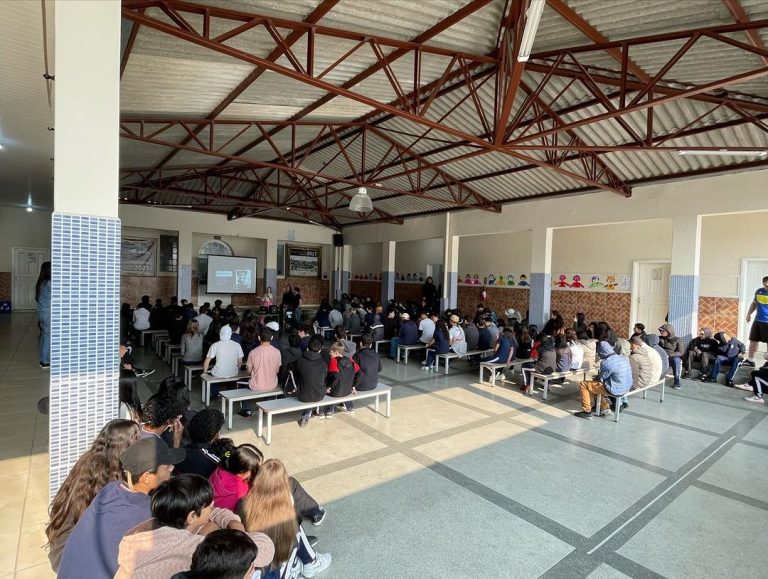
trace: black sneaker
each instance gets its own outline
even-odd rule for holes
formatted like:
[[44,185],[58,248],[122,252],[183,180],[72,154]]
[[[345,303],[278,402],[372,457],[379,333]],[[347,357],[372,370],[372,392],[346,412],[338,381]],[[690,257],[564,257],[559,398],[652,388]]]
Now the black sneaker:
[[743,366],[755,368],[755,364],[754,361],[747,359],[745,359],[741,361],[740,365]]
[[322,523],[326,515],[326,511],[321,507],[320,506],[319,511],[321,511],[312,517],[312,522],[314,526],[320,526]]
[[585,419],[590,419],[590,421],[593,417],[593,414],[590,412],[579,411],[574,414],[574,416]]
[[674,382],[672,386],[672,388],[676,390],[680,390],[681,388],[681,386],[679,382]]
[[309,420],[307,418],[303,417],[299,419],[298,424],[300,428],[305,428],[308,424]]
[[629,406],[628,402],[623,402],[621,405],[621,410],[625,410],[628,409]]
[[252,416],[252,411],[250,410],[241,409],[238,413],[239,415],[243,417],[248,418]]
[[142,378],[150,375],[154,373],[156,369],[151,369],[147,370],[143,369],[138,369],[138,367],[135,371],[136,377]]
[[726,386],[730,388],[734,388],[734,381],[732,380],[727,380],[726,382]]
[[711,377],[707,375],[700,375],[698,379],[700,381],[705,383],[710,382],[712,381]]
[[50,369],[50,364],[48,363],[44,363],[40,362],[40,368],[43,369]]

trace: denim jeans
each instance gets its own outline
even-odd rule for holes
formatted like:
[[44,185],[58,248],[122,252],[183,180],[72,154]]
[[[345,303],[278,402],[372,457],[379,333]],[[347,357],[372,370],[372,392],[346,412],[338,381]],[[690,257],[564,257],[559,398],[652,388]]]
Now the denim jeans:
[[390,353],[389,357],[395,359],[397,355],[397,350],[400,343],[400,338],[398,337],[393,337],[390,342]]
[[737,356],[730,358],[720,355],[718,355],[715,360],[712,372],[711,378],[716,381],[721,369],[722,364],[726,362],[730,362],[730,367],[726,377],[726,381],[732,381],[738,367],[739,358]]
[[669,363],[671,368],[673,369],[674,383],[679,383],[681,375],[682,367],[682,358],[678,356],[673,357],[669,357]]
[[44,364],[50,364],[50,353],[51,347],[50,343],[51,337],[51,321],[50,316],[43,316],[38,318],[41,328],[41,334],[39,340],[39,361]]

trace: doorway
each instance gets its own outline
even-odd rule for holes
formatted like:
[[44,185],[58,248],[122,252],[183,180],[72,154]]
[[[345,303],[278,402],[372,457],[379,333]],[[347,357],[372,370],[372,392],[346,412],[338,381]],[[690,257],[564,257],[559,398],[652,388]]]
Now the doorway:
[[[746,314],[754,298],[754,293],[756,289],[762,286],[762,278],[768,274],[768,258],[748,258],[742,260],[741,273],[740,278],[738,339],[748,346],[749,344],[749,332],[752,324],[746,324]],[[758,352],[766,352],[766,345],[760,342]],[[754,321],[754,313],[752,319]]]
[[27,311],[36,309],[35,288],[42,264],[50,259],[50,250],[41,248],[19,248],[13,247],[12,252],[12,310],[17,311]]
[[639,322],[644,324],[649,332],[653,332],[665,322],[669,307],[669,289],[671,269],[671,262],[667,260],[644,261],[633,261],[631,318],[629,331],[631,335],[634,324]]

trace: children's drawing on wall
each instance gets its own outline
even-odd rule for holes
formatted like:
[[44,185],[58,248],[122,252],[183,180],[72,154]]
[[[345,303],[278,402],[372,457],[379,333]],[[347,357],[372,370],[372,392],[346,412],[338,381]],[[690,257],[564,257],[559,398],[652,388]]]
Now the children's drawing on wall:
[[590,283],[588,287],[591,289],[601,289],[604,287],[602,282],[600,281],[600,277],[596,275],[592,275]]
[[496,279],[494,275],[492,274],[486,278],[485,279],[484,285],[495,285]]
[[480,285],[480,281],[479,276],[478,274],[475,274],[473,280],[473,284],[476,285]]
[[499,274],[498,279],[497,277],[496,285],[500,286],[504,286],[505,284],[505,279],[503,274]]
[[574,289],[584,288],[585,286],[581,283],[581,279],[580,275],[576,274],[577,275],[573,275],[572,280],[570,287]]
[[521,274],[518,283],[518,287],[529,287],[529,282],[527,282],[527,277],[525,274]]
[[401,277],[399,273],[395,273],[395,281],[400,281],[401,279]]
[[554,287],[564,288],[569,287],[570,287],[570,285],[567,281],[567,276],[563,274],[559,275],[558,280],[554,280],[552,283]]
[[605,289],[612,291],[616,289],[618,285],[615,276],[611,275],[607,275],[606,281],[605,286],[604,284]]
[[622,275],[620,279],[620,289],[624,291],[630,291],[631,289],[631,283],[630,276],[626,275]]
[[514,286],[515,284],[514,276],[512,275],[508,275],[507,278],[507,286]]

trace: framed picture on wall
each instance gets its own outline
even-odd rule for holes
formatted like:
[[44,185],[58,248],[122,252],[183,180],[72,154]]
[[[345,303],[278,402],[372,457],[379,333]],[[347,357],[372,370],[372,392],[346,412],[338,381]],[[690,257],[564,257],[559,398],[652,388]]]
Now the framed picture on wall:
[[319,278],[320,274],[320,247],[287,246],[287,275],[290,277],[312,277]]
[[151,238],[140,239],[123,237],[121,240],[121,274],[128,276],[143,276],[152,277],[156,276],[157,246],[157,239]]

